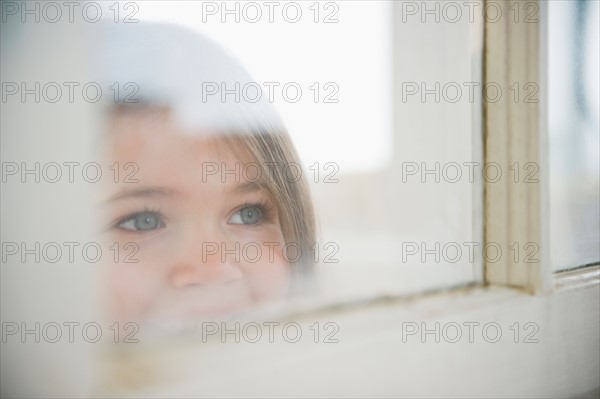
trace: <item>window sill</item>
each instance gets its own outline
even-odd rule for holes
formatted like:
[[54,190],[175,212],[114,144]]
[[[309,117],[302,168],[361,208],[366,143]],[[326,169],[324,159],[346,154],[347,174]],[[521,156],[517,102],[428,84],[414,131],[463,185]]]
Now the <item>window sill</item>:
[[[274,321],[299,323],[307,339],[294,344],[280,340],[255,343],[222,341],[218,339],[201,342],[197,337],[152,347],[136,346],[135,356],[118,358],[118,366],[109,368],[119,376],[106,382],[110,389],[99,393],[110,396],[136,396],[149,394],[153,396],[320,397],[324,396],[351,397],[573,397],[600,387],[600,340],[598,326],[600,322],[600,267],[560,273],[556,277],[556,291],[534,296],[521,290],[499,287],[463,287],[448,291],[402,297],[383,297],[310,307],[306,305]],[[454,323],[462,326],[468,322],[480,324],[471,343],[467,338],[465,328],[460,342],[450,343],[444,335],[436,342],[434,333],[405,335],[407,323],[432,329],[438,322],[441,329]],[[338,324],[337,343],[313,342],[310,327],[316,322]],[[495,322],[501,329],[502,335],[498,343],[482,337],[482,325]],[[133,377],[124,384],[119,370],[131,374],[133,369],[139,373],[139,385]],[[526,323],[537,326],[531,343],[526,338],[532,331],[525,328]],[[515,337],[514,324],[518,323],[519,335]],[[148,374],[155,377],[149,383]],[[268,319],[263,316],[258,323]]]

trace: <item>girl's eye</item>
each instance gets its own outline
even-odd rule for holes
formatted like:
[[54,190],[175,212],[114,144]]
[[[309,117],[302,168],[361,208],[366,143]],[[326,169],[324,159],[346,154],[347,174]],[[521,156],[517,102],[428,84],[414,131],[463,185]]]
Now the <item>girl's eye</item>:
[[164,227],[164,224],[158,214],[154,212],[142,212],[134,215],[124,220],[117,225],[117,227],[127,230],[140,231],[148,231],[153,230]]
[[259,206],[246,206],[235,213],[230,219],[228,223],[233,224],[257,224],[261,222],[263,217],[263,212]]

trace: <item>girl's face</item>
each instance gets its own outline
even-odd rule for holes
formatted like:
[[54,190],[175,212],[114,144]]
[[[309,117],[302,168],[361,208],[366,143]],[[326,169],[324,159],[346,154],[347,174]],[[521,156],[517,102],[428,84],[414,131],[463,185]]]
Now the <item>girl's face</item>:
[[285,245],[275,204],[268,194],[255,183],[244,179],[243,166],[252,159],[240,159],[221,137],[185,136],[165,113],[135,113],[116,115],[110,129],[107,156],[113,178],[115,169],[119,169],[118,178],[109,184],[101,206],[109,245],[113,245],[111,252],[115,262],[108,265],[110,316],[120,320],[135,320],[155,322],[179,322],[234,313],[254,303],[286,296],[290,278],[289,265],[282,250]]

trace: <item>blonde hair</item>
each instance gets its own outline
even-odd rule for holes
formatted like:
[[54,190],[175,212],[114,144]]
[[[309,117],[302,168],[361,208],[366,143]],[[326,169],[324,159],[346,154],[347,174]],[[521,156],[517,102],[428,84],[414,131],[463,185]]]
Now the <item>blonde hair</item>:
[[[300,251],[300,255],[294,263],[293,274],[297,277],[301,276],[308,277],[313,265],[312,258],[309,254],[311,245],[315,244],[316,236],[316,228],[314,210],[307,180],[302,171],[297,176],[291,176],[285,172],[290,170],[289,165],[300,167],[299,159],[290,137],[286,132],[278,132],[263,131],[244,134],[224,135],[225,141],[230,144],[230,148],[244,148],[261,170],[262,178],[259,183],[270,196],[277,206],[282,231],[286,244],[295,244]],[[267,168],[268,164],[275,167]]]

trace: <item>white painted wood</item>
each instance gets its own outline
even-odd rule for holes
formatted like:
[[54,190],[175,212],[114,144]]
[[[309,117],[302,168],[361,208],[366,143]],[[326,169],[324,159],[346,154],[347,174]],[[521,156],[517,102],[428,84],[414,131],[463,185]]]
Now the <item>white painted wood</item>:
[[[385,299],[375,303],[335,308],[277,320],[283,323],[293,321],[300,323],[306,339],[294,344],[288,343],[277,336],[274,342],[247,343],[243,338],[236,344],[230,336],[222,344],[220,335],[202,344],[200,337],[172,340],[163,344],[132,346],[107,369],[112,371],[98,393],[117,396],[188,397],[534,397],[572,397],[591,391],[600,386],[600,339],[598,327],[600,316],[600,268],[569,272],[557,280],[558,289],[552,294],[532,296],[517,290],[502,288],[477,288],[407,299]],[[315,322],[334,322],[339,326],[338,343],[314,343],[309,327]],[[434,335],[402,337],[403,323],[413,323],[431,328],[440,323],[440,342],[436,344]],[[448,341],[453,338],[450,322],[462,325],[468,322],[480,323],[469,343],[467,327],[462,329],[463,336],[456,344]],[[484,323],[497,323],[503,334],[497,343],[488,343],[481,333]],[[524,328],[525,323],[533,323],[538,332],[528,338],[535,342],[523,342],[534,327]],[[518,321],[520,332],[516,344],[513,326]],[[492,330],[488,330],[487,338],[493,340]]]
[[[543,22],[527,23],[520,17],[516,22],[509,7],[514,7],[513,2],[496,2],[505,17],[496,22],[489,20],[485,21],[485,81],[487,85],[500,87],[503,93],[497,101],[485,101],[485,162],[498,164],[504,177],[497,183],[489,179],[485,184],[485,236],[486,244],[498,244],[502,250],[503,255],[499,261],[485,261],[486,282],[490,284],[519,287],[532,292],[544,292],[550,290],[551,272],[549,264],[548,227],[547,130],[543,121],[546,106],[545,97],[537,95],[527,100],[526,95],[536,87],[543,93],[545,89],[545,35]],[[526,164],[538,169],[537,182],[525,182]],[[530,1],[539,10],[538,21],[545,21],[545,6],[540,8],[540,1]],[[526,259],[525,255],[538,248],[535,258]],[[516,166],[520,173],[516,181],[513,172]],[[515,245],[520,249],[517,256]]]

